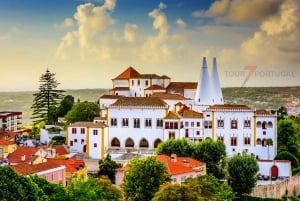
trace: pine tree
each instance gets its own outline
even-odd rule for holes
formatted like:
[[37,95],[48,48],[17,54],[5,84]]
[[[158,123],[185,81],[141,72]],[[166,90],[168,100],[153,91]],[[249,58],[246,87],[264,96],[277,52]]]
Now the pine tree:
[[40,91],[34,94],[33,93],[34,99],[33,104],[30,108],[34,110],[33,111],[31,119],[34,119],[33,123],[36,124],[40,122],[44,121],[47,123],[52,123],[54,122],[49,122],[50,120],[50,116],[52,111],[55,110],[58,105],[63,98],[64,97],[63,93],[66,91],[62,90],[58,90],[56,89],[59,84],[55,78],[55,74],[50,72],[47,68],[46,73],[41,75],[39,82],[40,82],[39,90]]

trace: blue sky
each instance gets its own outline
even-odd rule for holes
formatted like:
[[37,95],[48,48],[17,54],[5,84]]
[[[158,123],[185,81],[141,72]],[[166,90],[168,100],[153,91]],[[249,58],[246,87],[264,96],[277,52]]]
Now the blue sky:
[[[217,57],[222,87],[235,86],[269,86],[289,86],[299,85],[300,68],[299,70],[300,46],[298,40],[300,33],[300,3],[296,0],[251,0],[247,1],[241,0],[168,0],[164,1],[148,0],[10,0],[0,2],[0,91],[34,90],[38,89],[38,81],[40,76],[47,68],[56,74],[57,80],[61,83],[60,88],[111,88],[111,80],[129,66],[132,66],[141,73],[155,73],[159,75],[167,74],[175,81],[198,81],[203,56],[207,57],[209,68],[213,57]],[[253,73],[249,76],[249,66],[255,66]]]

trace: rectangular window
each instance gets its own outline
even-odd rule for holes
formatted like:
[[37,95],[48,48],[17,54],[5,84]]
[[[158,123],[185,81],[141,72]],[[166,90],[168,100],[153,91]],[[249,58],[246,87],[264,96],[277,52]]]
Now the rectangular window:
[[84,142],[84,139],[81,139],[81,144],[85,143]]
[[169,132],[169,138],[171,138],[175,139],[175,132]]
[[185,176],[181,176],[181,182],[184,182],[186,178]]
[[74,142],[77,143],[77,139],[74,139]]
[[55,173],[52,173],[52,181],[55,181]]
[[237,137],[231,137],[231,146],[237,146]]
[[208,125],[209,123],[208,127],[211,128],[212,128],[212,121],[208,121]]
[[81,128],[81,134],[85,134],[85,128]]
[[200,127],[200,122],[197,122],[197,127]]
[[244,145],[250,145],[251,144],[251,140],[250,137],[244,137]]
[[140,86],[140,80],[138,80],[138,86]]
[[61,180],[62,180],[62,172],[60,170],[58,174],[58,179]]
[[194,122],[191,122],[191,127],[194,127]]
[[94,143],[94,148],[97,148],[97,143]]
[[128,118],[122,118],[122,127],[128,127]]
[[218,136],[217,139],[218,140],[222,142],[224,142],[224,137],[222,136]]
[[73,141],[70,141],[70,146],[73,146]]
[[186,121],[185,123],[185,127],[189,127],[189,122]]
[[208,121],[204,121],[204,128],[208,128]]
[[110,124],[112,125],[110,126],[117,126],[117,118],[111,118]]
[[196,131],[196,135],[200,135],[200,131]]
[[152,127],[152,122],[150,118],[146,118],[148,119],[145,119],[145,127],[149,128]]
[[158,128],[162,128],[163,126],[163,119],[157,119],[157,126]]
[[145,86],[148,86],[149,82],[147,79],[145,82]]
[[134,86],[134,80],[132,80],[132,86]]
[[224,128],[224,120],[220,119],[221,120],[217,120],[217,127],[220,128]]
[[174,122],[174,129],[178,129],[178,122]]
[[170,127],[170,126],[169,122],[165,122],[165,129],[169,129]]
[[244,120],[244,128],[250,128],[251,126],[250,120]]
[[185,129],[185,137],[188,138],[189,136],[189,129]]
[[72,134],[76,134],[77,130],[76,132],[76,128],[72,128]]
[[237,120],[231,120],[231,129],[237,129],[238,128],[237,124]]
[[134,128],[140,128],[140,119],[138,118],[134,118]]
[[93,131],[93,135],[98,135],[98,130],[94,129]]

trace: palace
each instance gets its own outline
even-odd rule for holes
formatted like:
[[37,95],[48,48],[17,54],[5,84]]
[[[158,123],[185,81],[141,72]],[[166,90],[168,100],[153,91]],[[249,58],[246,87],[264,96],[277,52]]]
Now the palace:
[[140,153],[153,153],[159,143],[170,138],[185,138],[191,142],[201,141],[207,138],[224,141],[227,153],[230,156],[236,153],[247,152],[255,155],[260,159],[272,159],[276,156],[277,144],[276,128],[277,122],[276,116],[267,110],[257,110],[244,105],[236,105],[224,104],[218,73],[216,58],[213,59],[213,64],[211,76],[207,65],[206,58],[204,58],[198,82],[172,82],[170,77],[164,75],[160,76],[155,74],[141,74],[131,66],[112,80],[113,87],[108,95],[101,96],[99,101],[100,117],[92,123],[78,122],[68,127],[68,143],[71,151],[85,152],[93,158],[101,158],[106,152],[121,153],[135,152]]

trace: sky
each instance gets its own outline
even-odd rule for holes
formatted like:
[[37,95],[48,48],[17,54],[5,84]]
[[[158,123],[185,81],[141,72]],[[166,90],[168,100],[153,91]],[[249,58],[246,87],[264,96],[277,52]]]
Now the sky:
[[166,75],[172,78],[172,81],[197,82],[200,75],[203,56],[207,59],[209,69],[211,70],[213,57],[217,58],[221,87],[290,86],[300,86],[300,44],[299,40],[300,32],[300,0],[161,0],[25,0],[2,0],[0,4],[0,91],[17,91],[38,90],[40,76],[48,69],[55,74],[60,89],[112,88],[112,79],[132,65],[140,74],[149,74]]

